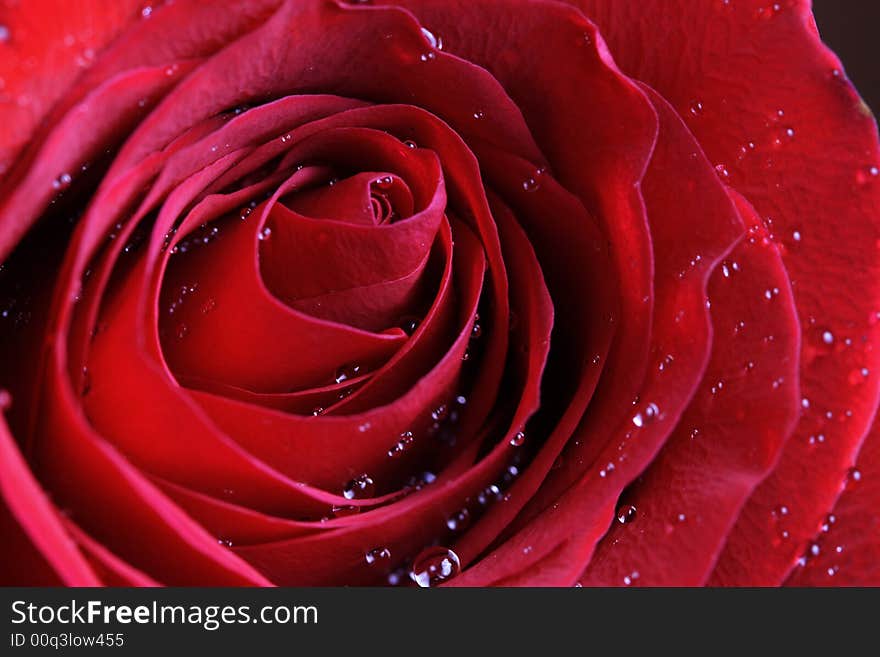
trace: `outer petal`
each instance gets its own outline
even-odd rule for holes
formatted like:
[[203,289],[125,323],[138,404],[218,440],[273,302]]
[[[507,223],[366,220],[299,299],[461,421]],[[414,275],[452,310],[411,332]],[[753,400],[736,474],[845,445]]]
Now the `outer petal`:
[[[734,188],[745,195],[785,248],[784,261],[794,286],[795,300],[804,332],[801,378],[802,393],[809,404],[775,471],[751,498],[731,536],[712,582],[719,584],[779,584],[793,567],[824,516],[831,510],[873,417],[880,389],[880,350],[875,349],[880,329],[871,319],[880,305],[880,266],[876,246],[880,231],[880,155],[875,120],[844,77],[838,60],[821,44],[805,0],[793,0],[772,4],[756,0],[732,2],[577,0],[573,2],[598,22],[622,68],[659,91],[679,109],[706,152]],[[773,510],[782,505],[788,509],[785,523],[788,539],[780,544]]]
[[[713,336],[712,357],[701,387],[659,456],[622,498],[617,520],[601,542],[580,581],[583,585],[618,585],[622,583],[656,586],[698,586],[709,577],[729,532],[745,502],[775,464],[800,412],[798,377],[800,333],[789,280],[775,244],[757,239],[755,229],[761,229],[760,221],[742,197],[734,197],[741,215],[752,232],[742,240],[711,277],[708,293],[712,311]],[[657,365],[659,372],[678,367],[677,359],[664,356]]]
[[27,143],[30,135],[65,90],[94,61],[96,53],[133,22],[141,18],[142,0],[121,0],[110,3],[93,0],[31,0],[16,4],[14,9],[6,2],[0,9],[0,25],[6,29],[6,37],[0,40],[0,120],[0,181],[20,148]]
[[[34,547],[66,586],[97,586],[100,581],[65,529],[59,514],[31,473],[9,431],[4,418],[0,414],[0,513],[4,524],[10,523],[8,531],[13,544],[20,544],[22,552],[4,555],[4,562],[15,561],[19,568],[31,561],[27,554]],[[36,566],[30,576],[35,580],[27,583],[36,583],[41,578]],[[32,563],[41,565],[40,559],[34,558]],[[20,534],[15,522],[19,524],[24,536]],[[29,540],[15,541],[18,536]],[[8,393],[0,392],[8,398]]]
[[[880,424],[876,421],[860,452],[857,463],[847,476],[846,487],[831,513],[822,520],[815,538],[803,559],[798,561],[798,566],[786,581],[787,586],[880,586],[880,477]],[[818,548],[818,555],[813,554]]]

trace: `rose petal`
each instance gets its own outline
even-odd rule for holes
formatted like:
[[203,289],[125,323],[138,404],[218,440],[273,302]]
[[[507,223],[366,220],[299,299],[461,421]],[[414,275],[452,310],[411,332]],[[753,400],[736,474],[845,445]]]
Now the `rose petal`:
[[[599,0],[580,0],[577,4],[600,25],[623,69],[654,87],[679,110],[712,162],[729,171],[729,184],[746,197],[785,247],[784,261],[794,285],[795,299],[804,332],[801,379],[802,393],[810,404],[776,468],[751,499],[732,533],[711,583],[778,585],[796,563],[824,516],[831,510],[872,419],[880,388],[877,342],[879,327],[868,322],[880,304],[880,268],[875,245],[880,233],[880,178],[870,174],[880,163],[876,123],[841,72],[840,61],[820,43],[807,3],[801,0],[773,5],[756,0],[736,3],[642,2],[636,4]],[[780,504],[789,508],[787,528],[791,540],[777,545],[777,527],[767,519]],[[850,376],[865,367],[871,374],[861,385],[852,385]],[[808,437],[823,434],[826,439],[821,447],[813,450]],[[685,20],[693,27],[685,39],[675,27]],[[835,340],[832,346],[823,342],[826,331]],[[749,553],[761,553],[759,562],[748,558]],[[813,473],[805,486],[803,472]]]

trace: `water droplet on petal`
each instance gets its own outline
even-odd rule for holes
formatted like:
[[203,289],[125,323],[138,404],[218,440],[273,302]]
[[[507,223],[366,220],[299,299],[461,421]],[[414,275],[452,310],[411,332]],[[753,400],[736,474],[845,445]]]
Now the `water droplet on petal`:
[[627,524],[635,520],[637,511],[635,506],[631,505],[625,505],[618,508],[617,513],[617,520],[622,524]]
[[337,369],[334,379],[337,384],[340,384],[357,376],[360,371],[360,366],[355,364],[344,364]]
[[375,565],[390,562],[391,556],[391,552],[389,548],[385,547],[370,549],[365,555],[365,560],[368,565]]
[[861,481],[862,475],[861,471],[857,468],[853,467],[848,471],[847,476],[847,483],[857,483]]
[[270,238],[272,231],[270,227],[266,226],[258,233],[258,239],[262,241],[268,240]]
[[653,403],[649,403],[644,410],[635,414],[632,418],[632,423],[637,427],[641,428],[654,421],[659,415],[659,409],[657,405]]
[[331,510],[333,516],[337,518],[346,517],[358,514],[360,511],[360,507],[351,505],[334,505]]
[[72,176],[66,172],[59,175],[52,183],[53,189],[57,190],[61,190],[65,189],[71,185],[72,181]]
[[514,447],[519,447],[523,445],[525,441],[526,436],[523,431],[519,431],[513,436],[509,442],[510,445]]
[[369,498],[373,496],[375,490],[375,486],[374,482],[370,476],[366,474],[362,474],[347,483],[343,489],[343,496],[347,499],[360,499]]
[[449,530],[455,532],[462,531],[469,525],[471,517],[468,508],[462,508],[453,514],[448,518],[446,523]]
[[456,576],[460,571],[460,561],[458,556],[448,548],[438,546],[424,549],[414,560],[410,574],[410,578],[421,587],[430,587],[438,585]]
[[436,422],[441,422],[448,417],[448,408],[446,404],[441,404],[431,412],[431,419]]
[[426,40],[431,47],[442,51],[442,39],[433,34],[431,31],[422,26],[421,31]]
[[392,458],[397,458],[407,451],[414,441],[413,433],[410,431],[406,431],[400,434],[399,439],[392,448],[388,450],[388,456]]
[[420,324],[420,320],[415,317],[405,317],[401,322],[401,328],[408,336],[412,336],[416,331]]

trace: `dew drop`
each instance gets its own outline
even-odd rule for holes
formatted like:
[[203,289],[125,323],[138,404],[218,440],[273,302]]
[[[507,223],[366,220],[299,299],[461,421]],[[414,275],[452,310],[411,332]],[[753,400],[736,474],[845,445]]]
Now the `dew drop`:
[[539,190],[541,186],[541,180],[546,170],[546,169],[542,167],[537,169],[528,177],[523,181],[522,186],[523,190],[527,192],[534,192]]
[[857,468],[853,467],[848,471],[847,476],[847,483],[857,483],[861,481],[862,475],[861,471]]
[[410,447],[414,441],[414,437],[412,431],[406,431],[401,433],[398,440],[387,453],[390,458],[397,458],[403,455]]
[[449,414],[449,410],[447,404],[441,404],[431,412],[431,419],[435,422],[442,422],[447,418]]
[[453,514],[447,519],[446,524],[449,530],[454,532],[463,531],[470,523],[471,518],[469,510],[466,508],[462,508]]
[[369,498],[373,496],[375,490],[375,486],[374,482],[370,476],[366,474],[362,474],[347,483],[343,489],[343,496],[347,499],[360,499]]
[[485,506],[494,501],[498,500],[501,496],[501,490],[498,485],[492,484],[480,492],[476,497],[477,503],[481,506]]
[[437,36],[425,27],[421,27],[421,31],[426,40],[431,47],[438,50],[442,50],[443,46],[442,38]]
[[471,332],[471,339],[479,339],[482,335],[483,331],[482,326],[480,320],[479,314],[476,314],[474,322]]
[[637,427],[641,428],[654,421],[659,415],[659,409],[657,405],[653,403],[649,403],[644,410],[635,414],[632,418],[632,423]]
[[258,233],[258,239],[262,241],[268,240],[270,238],[272,231],[270,227],[266,226]]
[[421,587],[429,587],[436,586],[456,576],[460,571],[460,559],[452,550],[444,547],[437,546],[424,549],[414,560],[410,574],[410,578]]
[[510,439],[509,444],[514,447],[519,447],[523,445],[525,441],[526,436],[523,431],[519,431]]
[[418,147],[416,142],[410,139],[408,139],[403,141],[403,143],[407,148],[414,149]]
[[390,562],[391,556],[391,552],[389,548],[385,547],[381,547],[372,549],[365,553],[365,560],[368,565],[375,565]]
[[351,379],[356,377],[360,371],[360,366],[355,364],[344,364],[337,369],[334,378],[336,384],[340,384]]
[[477,120],[482,120],[485,116],[484,112],[479,110],[473,113],[473,118]]
[[833,344],[835,339],[833,333],[829,331],[824,331],[821,335],[822,342],[827,345]]
[[699,116],[703,113],[704,109],[702,102],[698,101],[691,102],[689,109],[690,113],[694,116]]
[[66,172],[59,175],[52,183],[53,189],[57,190],[61,190],[65,189],[71,185],[72,181],[72,176]]
[[401,325],[402,330],[409,336],[411,336],[415,333],[417,329],[420,324],[420,319],[413,317],[403,318]]
[[823,521],[820,527],[821,532],[825,533],[829,532],[831,528],[836,522],[836,516],[833,514],[828,514]]
[[618,508],[617,513],[617,521],[622,524],[627,524],[635,520],[637,511],[635,506],[631,505],[625,505]]
[[360,511],[360,507],[351,505],[334,505],[331,510],[332,515],[337,518],[346,517],[358,514]]
[[381,189],[386,190],[392,187],[394,181],[392,176],[384,176],[379,178],[374,181],[375,186]]

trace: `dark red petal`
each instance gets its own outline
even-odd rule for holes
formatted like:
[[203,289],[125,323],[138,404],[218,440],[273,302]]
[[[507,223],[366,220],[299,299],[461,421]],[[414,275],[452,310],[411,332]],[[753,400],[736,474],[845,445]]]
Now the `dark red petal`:
[[[101,582],[66,530],[62,518],[35,478],[10,433],[4,417],[0,413],[0,516],[4,526],[8,528],[12,548],[11,553],[5,551],[10,546],[4,546],[4,565],[20,569],[30,562],[36,570],[28,576],[20,572],[14,575],[22,583],[33,585],[45,580],[52,581],[54,575],[66,586],[98,586]],[[10,584],[14,573],[3,568],[3,584]],[[4,531],[4,542],[8,534]]]
[[[804,333],[801,376],[802,394],[809,404],[776,469],[751,498],[731,534],[712,584],[779,584],[796,563],[824,517],[831,510],[871,422],[880,390],[880,349],[876,348],[880,326],[870,320],[880,306],[880,260],[877,256],[880,221],[880,157],[875,120],[842,74],[840,61],[820,43],[806,0],[793,0],[772,4],[757,0],[725,3],[653,0],[633,4],[611,0],[579,0],[575,3],[598,22],[623,70],[655,87],[679,110],[712,162],[728,173],[727,182],[747,198],[781,244]],[[777,546],[777,527],[767,519],[780,504],[788,507],[788,542]],[[823,444],[814,447],[809,438],[823,435]],[[685,22],[689,27],[684,38],[680,26]],[[760,553],[759,561],[746,557]]]
[[608,527],[620,492],[649,464],[664,443],[696,389],[706,367],[711,343],[711,330],[705,302],[707,279],[715,265],[743,231],[739,216],[691,134],[665,101],[646,87],[660,120],[660,135],[642,186],[657,260],[654,281],[656,299],[650,345],[655,364],[672,354],[676,367],[663,370],[653,368],[644,376],[637,399],[615,395],[594,400],[560,467],[552,471],[515,526],[519,531],[461,578],[463,584],[491,583],[553,585],[572,584],[590,558],[595,544]]
[[[809,545],[797,567],[785,582],[786,586],[880,586],[880,476],[880,424],[876,422],[863,445],[855,465],[848,473],[845,488],[831,512],[823,518],[813,540]],[[814,545],[820,553],[814,555]]]
[[[762,223],[747,203],[734,193],[735,202],[750,231],[711,276],[708,293],[711,309],[713,333],[712,356],[702,384],[666,445],[645,473],[623,495],[617,510],[618,518],[598,546],[592,559],[579,581],[584,585],[698,586],[705,582],[745,501],[773,467],[798,418],[801,405],[798,382],[800,331],[788,278],[776,245],[756,237]],[[663,357],[656,366],[660,372],[679,367],[678,359]]]
[[159,586],[160,584],[147,575],[127,563],[81,529],[69,518],[64,518],[64,525],[66,529],[76,542],[103,583],[108,586],[142,587]]

